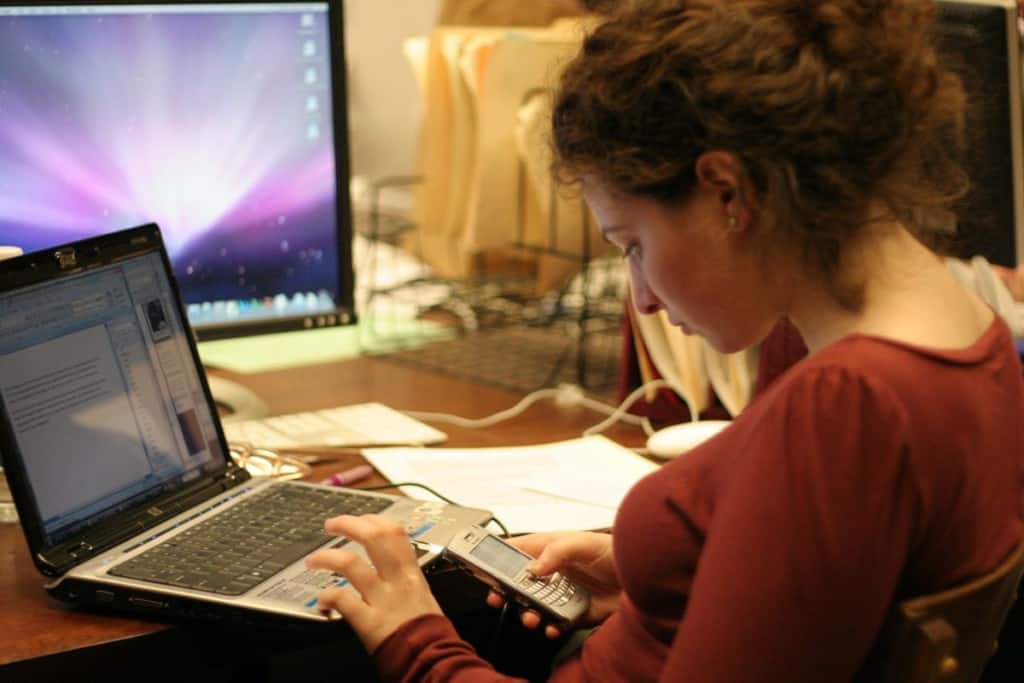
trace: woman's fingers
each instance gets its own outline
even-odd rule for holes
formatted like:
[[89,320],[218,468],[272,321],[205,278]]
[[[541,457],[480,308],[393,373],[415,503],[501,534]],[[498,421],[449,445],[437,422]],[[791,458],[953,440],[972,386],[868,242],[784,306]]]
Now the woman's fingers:
[[[536,629],[542,624],[542,620],[540,616],[536,611],[528,609],[523,609],[520,614],[520,618],[523,626],[529,629]],[[505,597],[494,591],[490,591],[486,598],[486,603],[490,606],[496,608],[500,608],[504,606],[507,601]]]
[[561,637],[562,633],[558,628],[550,624],[545,625],[541,617],[536,611],[526,609],[521,613],[521,621],[524,627],[528,629],[536,629],[543,625],[545,636],[551,639],[556,639]]
[[521,616],[521,621],[524,626],[529,629],[536,629],[541,625],[542,621],[540,616],[537,612],[527,609],[522,611]]
[[543,551],[546,546],[561,535],[552,533],[537,533],[523,536],[513,537],[506,539],[509,543],[530,555],[536,557]]
[[348,587],[335,587],[319,593],[317,606],[322,611],[335,610],[355,625],[362,622],[364,616],[369,610],[368,606],[357,592]]
[[321,609],[335,609],[349,621],[366,647],[371,652],[404,623],[426,614],[442,614],[419,567],[409,539],[402,527],[384,518],[369,516],[343,516],[326,520],[325,529],[331,533],[346,537],[361,547],[366,556],[348,549],[356,547],[348,543],[345,547],[318,551],[307,558],[306,565],[312,569],[330,570],[344,577],[351,587],[335,586],[321,592],[317,600]]
[[575,539],[567,538],[553,541],[546,546],[541,553],[537,555],[530,568],[539,576],[546,576],[573,564],[579,554],[579,548]]
[[390,579],[405,571],[410,563],[415,564],[415,554],[404,528],[392,521],[376,515],[366,515],[356,516],[344,515],[326,520],[325,529],[331,534],[345,536],[363,546],[375,568],[382,578]]
[[486,604],[491,607],[496,608],[502,608],[506,603],[504,596],[494,591],[490,591],[486,598]]
[[306,561],[306,566],[312,569],[326,569],[342,576],[360,593],[366,595],[372,592],[374,582],[378,580],[376,571],[369,565],[365,559],[351,551],[339,549],[327,549],[318,551],[310,555]]
[[[533,630],[539,627],[543,624],[543,620],[539,614],[533,610],[525,609],[521,612],[520,618],[521,622],[525,628]],[[486,604],[494,608],[500,608],[504,606],[507,601],[505,597],[494,591],[490,591],[486,598]],[[556,639],[562,636],[562,632],[555,626],[548,624],[544,628],[545,636],[551,639]]]
[[539,575],[544,576],[569,567],[578,567],[586,564],[601,556],[608,544],[608,537],[604,534],[578,532],[574,533],[550,534],[524,537],[524,541],[530,539],[529,543],[535,550],[528,549],[525,544],[520,547],[536,558],[530,568]]

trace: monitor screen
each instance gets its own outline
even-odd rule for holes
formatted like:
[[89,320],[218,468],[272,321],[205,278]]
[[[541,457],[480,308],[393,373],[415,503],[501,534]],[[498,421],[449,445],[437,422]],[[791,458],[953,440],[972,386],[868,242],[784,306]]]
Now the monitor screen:
[[997,265],[1012,266],[1024,262],[1024,170],[1022,162],[1022,140],[1020,42],[1017,24],[1017,10],[1014,0],[939,0],[936,29],[938,48],[946,64],[961,75],[969,99],[967,141],[965,168],[971,180],[971,191],[958,208],[958,247],[961,256],[981,255]]
[[0,3],[0,242],[30,251],[153,221],[161,227],[192,326],[202,339],[341,324],[353,321],[351,225],[341,2],[283,2],[193,2],[21,4]]

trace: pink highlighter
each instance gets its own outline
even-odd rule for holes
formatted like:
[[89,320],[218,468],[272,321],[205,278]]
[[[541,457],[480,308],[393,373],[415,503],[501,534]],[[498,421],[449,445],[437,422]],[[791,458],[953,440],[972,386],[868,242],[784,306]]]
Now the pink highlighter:
[[332,474],[331,476],[321,481],[321,484],[337,486],[349,486],[354,483],[367,478],[374,472],[373,467],[369,465],[361,465]]

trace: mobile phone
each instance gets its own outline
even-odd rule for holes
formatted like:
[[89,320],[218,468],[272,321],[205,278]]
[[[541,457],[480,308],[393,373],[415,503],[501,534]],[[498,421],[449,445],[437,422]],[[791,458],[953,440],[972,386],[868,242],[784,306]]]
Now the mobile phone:
[[581,618],[589,606],[590,596],[587,590],[557,573],[547,577],[537,577],[525,569],[534,558],[481,527],[473,525],[456,534],[441,555],[519,605],[541,612],[546,619],[563,628],[570,626]]

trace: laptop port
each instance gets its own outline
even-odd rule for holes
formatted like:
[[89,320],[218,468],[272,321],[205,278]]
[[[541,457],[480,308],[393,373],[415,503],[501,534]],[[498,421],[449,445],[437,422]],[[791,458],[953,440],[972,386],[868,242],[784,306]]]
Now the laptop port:
[[113,592],[109,590],[101,589],[97,589],[95,593],[95,598],[97,602],[104,603],[110,603],[114,601],[115,596]]
[[129,597],[128,601],[131,605],[151,609],[163,609],[167,608],[167,603],[160,601],[146,598],[136,597]]

